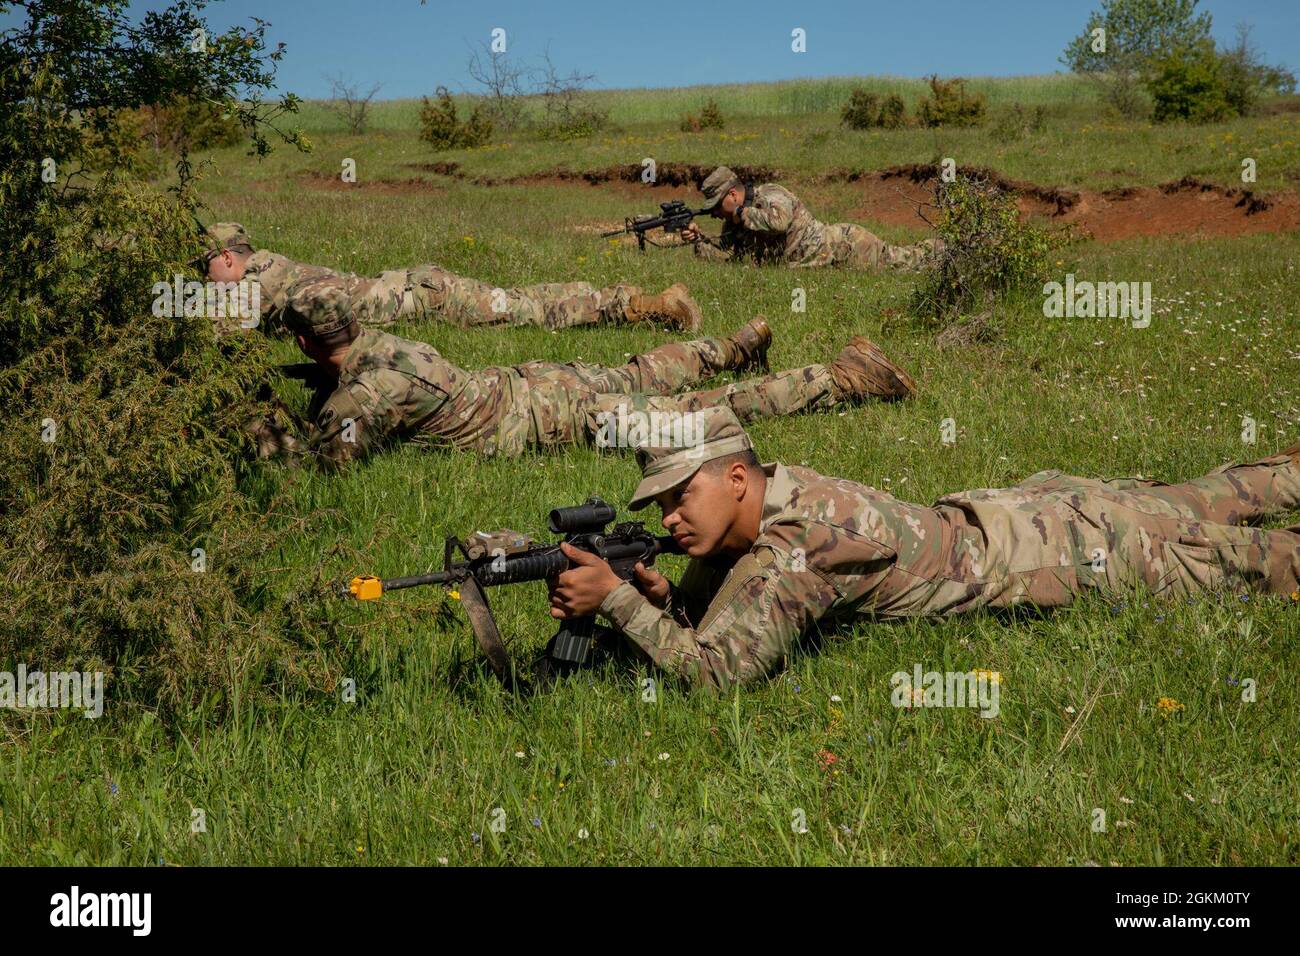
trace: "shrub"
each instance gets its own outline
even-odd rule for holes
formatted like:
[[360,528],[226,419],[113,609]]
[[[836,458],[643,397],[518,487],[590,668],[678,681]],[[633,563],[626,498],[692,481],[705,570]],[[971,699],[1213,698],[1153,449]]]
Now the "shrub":
[[[269,492],[255,491],[249,445],[238,425],[257,408],[249,398],[267,378],[270,351],[260,335],[214,337],[210,320],[153,314],[153,284],[192,273],[188,264],[202,248],[194,219],[199,210],[187,161],[177,163],[177,180],[168,191],[152,189],[102,151],[108,139],[149,107],[171,107],[181,95],[221,103],[248,121],[256,149],[265,152],[254,95],[269,84],[261,27],[216,35],[205,60],[186,55],[190,35],[202,23],[186,3],[159,10],[128,34],[115,2],[33,0],[25,5],[28,27],[0,35],[0,243],[12,253],[0,258],[0,406],[15,410],[14,426],[0,432],[0,567],[6,568],[6,596],[0,604],[0,659],[42,669],[106,670],[112,702],[131,698],[170,713],[199,700],[228,701],[232,683],[255,687],[261,677],[306,672],[304,646],[322,632],[299,615],[302,605],[270,593],[257,573],[261,557],[282,532]],[[58,157],[58,187],[44,183],[35,157]],[[97,150],[105,161],[92,177],[80,173]],[[195,573],[195,547],[207,551],[206,573]]]
[[922,125],[928,127],[953,126],[972,126],[981,124],[985,118],[986,106],[983,94],[967,95],[963,79],[940,80],[936,74],[928,78],[931,94],[923,97],[918,104],[917,113]]
[[608,111],[590,107],[580,107],[550,115],[538,128],[538,134],[542,139],[564,142],[587,138],[611,128]]
[[1207,41],[1192,48],[1180,49],[1153,61],[1151,75],[1145,83],[1153,101],[1152,119],[1156,122],[1183,120],[1195,123],[1213,122],[1233,116],[1235,111],[1228,101],[1228,91],[1221,62],[1211,42]]
[[240,125],[232,113],[219,105],[189,97],[180,97],[168,106],[146,106],[139,111],[143,125],[142,131],[148,143],[156,149],[172,153],[232,146],[242,141]]
[[679,129],[684,132],[699,132],[706,129],[723,129],[725,124],[723,116],[720,109],[714,100],[710,99],[705,105],[698,117],[693,114],[686,114],[679,125]]
[[901,96],[891,93],[884,98],[881,105],[879,120],[879,125],[884,128],[891,129],[903,128],[907,123],[906,108]]
[[1010,109],[1000,114],[995,121],[991,131],[994,138],[1003,142],[1018,140],[1027,133],[1038,133],[1043,127],[1045,114],[1042,106],[1036,106],[1031,112],[1017,102],[1012,105]]
[[234,112],[212,103],[182,95],[166,103],[148,104],[137,108],[106,111],[95,109],[86,110],[82,118],[85,137],[81,157],[87,169],[97,170],[114,168],[137,175],[155,176],[161,173],[181,155],[193,150],[203,150],[234,145],[244,140],[241,124]]
[[941,215],[936,227],[944,248],[936,254],[934,268],[923,275],[910,303],[913,314],[933,323],[952,320],[966,310],[983,307],[998,298],[1038,291],[1046,280],[1049,254],[1066,241],[1061,236],[1050,234],[1029,223],[1021,222],[1014,196],[981,177],[960,174],[954,182],[937,184],[935,201]]
[[700,117],[700,124],[703,129],[724,129],[724,118],[720,109],[716,102],[711,98],[702,109]]
[[331,87],[331,98],[326,105],[326,109],[338,116],[350,134],[359,136],[365,132],[369,123],[369,114],[373,99],[381,88],[383,84],[376,84],[364,93],[358,84],[342,74],[335,74],[327,77]]
[[841,124],[857,130],[876,128],[896,129],[906,125],[906,107],[901,97],[896,94],[889,94],[882,99],[875,94],[860,88],[855,88],[841,111]]
[[1224,86],[1224,95],[1230,108],[1239,115],[1247,115],[1255,111],[1263,96],[1292,93],[1296,86],[1296,76],[1284,67],[1264,65],[1256,48],[1250,43],[1248,26],[1243,25],[1238,27],[1236,44],[1220,53],[1220,71]]
[[593,74],[582,74],[575,70],[566,75],[560,74],[546,53],[536,73],[535,85],[543,105],[543,115],[539,125],[539,134],[543,139],[566,141],[585,138],[611,128],[608,110],[602,110],[589,101],[586,90],[587,85],[595,79]]
[[435,101],[431,103],[427,97],[423,97],[420,115],[420,139],[429,143],[437,150],[477,147],[490,141],[493,129],[492,122],[481,104],[476,105],[466,120],[461,121],[450,92],[444,87],[438,87]]
[[879,125],[880,113],[879,96],[860,88],[856,88],[851,91],[850,96],[841,113],[841,124],[856,130],[873,128]]

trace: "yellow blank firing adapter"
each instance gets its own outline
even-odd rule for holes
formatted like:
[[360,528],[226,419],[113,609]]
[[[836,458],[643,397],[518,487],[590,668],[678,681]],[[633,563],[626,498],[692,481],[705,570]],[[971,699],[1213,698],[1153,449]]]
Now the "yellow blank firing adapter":
[[349,592],[358,600],[371,600],[378,599],[383,593],[382,579],[371,576],[358,576],[353,578],[349,585]]

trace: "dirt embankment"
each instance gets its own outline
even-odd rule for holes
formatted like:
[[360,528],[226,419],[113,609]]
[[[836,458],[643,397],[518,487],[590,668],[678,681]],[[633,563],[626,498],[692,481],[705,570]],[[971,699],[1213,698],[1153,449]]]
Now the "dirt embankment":
[[[636,187],[673,188],[690,187],[696,189],[716,166],[684,163],[663,163],[656,166],[654,183],[648,183],[643,180],[644,168],[638,164],[617,165],[594,170],[578,171],[563,168],[504,177],[470,176],[461,171],[459,164],[452,162],[407,164],[409,168],[448,176],[480,186],[515,185],[520,184],[560,185],[583,184],[597,186],[628,184]],[[779,178],[779,172],[769,166],[733,166],[738,176],[749,182],[761,182]]]
[[[966,170],[984,176],[1015,195],[1022,215],[1074,227],[1102,242],[1144,236],[1233,236],[1300,229],[1300,194],[1290,191],[1264,196],[1247,189],[1229,188],[1188,177],[1154,187],[1136,186],[1097,191],[1065,189],[1009,179],[994,170],[974,168]],[[640,164],[628,164],[583,171],[556,169],[505,177],[470,176],[456,162],[408,163],[408,168],[487,187],[503,185],[564,186],[579,184],[616,190],[622,194],[643,193],[647,187],[670,190],[696,189],[713,168],[710,164],[660,163],[653,185],[643,182]],[[850,217],[856,221],[918,226],[917,209],[932,201],[938,173],[934,165],[908,164],[877,170],[836,170],[814,178],[813,183],[849,183],[861,190],[863,201]],[[331,190],[365,189],[394,193],[425,193],[442,189],[438,183],[418,177],[345,183],[337,176],[314,172],[303,175],[309,186]],[[765,166],[734,166],[735,172],[747,182],[782,181],[781,171]],[[798,193],[801,181],[791,177],[789,186]]]
[[[1061,224],[1072,224],[1097,240],[1108,241],[1144,236],[1233,236],[1300,229],[1300,195],[1291,191],[1265,196],[1246,189],[1224,187],[1190,177],[1157,186],[1134,186],[1099,191],[1060,189],[1009,179],[990,169],[970,169],[1016,195],[1021,214]],[[917,204],[932,201],[938,173],[934,166],[914,164],[873,171],[839,171],[823,177],[825,181],[853,182],[863,189],[864,203],[854,211],[854,219],[904,225],[917,225]]]

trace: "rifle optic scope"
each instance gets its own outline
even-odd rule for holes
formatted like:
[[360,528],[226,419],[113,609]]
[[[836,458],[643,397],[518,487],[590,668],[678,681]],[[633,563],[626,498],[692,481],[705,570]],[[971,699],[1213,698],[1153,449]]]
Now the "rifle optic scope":
[[553,509],[549,516],[549,526],[552,533],[574,534],[601,532],[616,516],[615,509],[597,497],[591,497],[583,505]]

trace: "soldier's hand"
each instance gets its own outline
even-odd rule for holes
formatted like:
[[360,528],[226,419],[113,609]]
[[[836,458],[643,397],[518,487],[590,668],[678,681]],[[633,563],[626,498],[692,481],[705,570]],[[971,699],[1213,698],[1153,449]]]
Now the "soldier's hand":
[[305,449],[304,445],[278,423],[272,415],[252,417],[243,426],[256,440],[259,458],[265,459],[283,456],[292,458],[301,455]]
[[595,613],[607,595],[622,583],[608,563],[595,555],[562,542],[560,548],[573,565],[549,583],[551,608],[550,613],[552,617],[564,619],[589,616]]
[[696,242],[702,237],[699,229],[695,223],[691,222],[681,229],[680,232],[682,239],[687,242]]
[[632,583],[643,596],[654,606],[662,610],[667,606],[671,590],[671,586],[667,578],[655,570],[646,568],[643,563],[639,562],[634,567],[634,579]]

